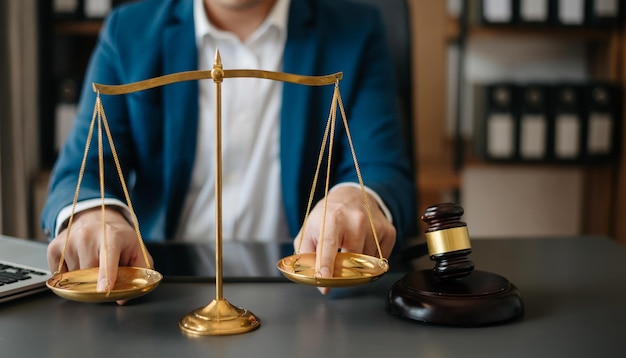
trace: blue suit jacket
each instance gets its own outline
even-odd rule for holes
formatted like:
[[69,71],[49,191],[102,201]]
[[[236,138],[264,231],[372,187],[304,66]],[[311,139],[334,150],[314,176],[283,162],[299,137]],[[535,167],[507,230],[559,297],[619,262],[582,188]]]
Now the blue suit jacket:
[[[394,91],[393,73],[381,19],[373,8],[335,0],[292,0],[289,15],[287,41],[284,56],[284,72],[308,75],[323,75],[339,72],[344,74],[340,87],[364,183],[378,193],[391,211],[400,239],[415,220],[415,199],[413,177],[404,150]],[[142,234],[148,240],[161,240],[173,237],[189,184],[195,155],[198,120],[198,82],[188,81],[121,96],[101,96],[116,148],[131,194],[131,201],[137,215]],[[88,67],[76,121],[53,170],[49,195],[42,217],[43,230],[54,233],[56,216],[61,209],[72,202],[96,97],[91,87],[92,83],[125,84],[166,74],[198,69],[191,0],[146,0],[124,6],[113,12],[106,21]],[[283,91],[280,144],[281,175],[284,204],[291,234],[295,237],[302,223],[332,96],[332,86],[314,87],[285,83]],[[336,134],[332,174],[333,183],[357,180],[345,134],[340,128]],[[79,199],[99,198],[97,143],[94,134]],[[105,139],[105,195],[125,201],[108,145]],[[225,68],[229,68],[227,59],[222,58]]]

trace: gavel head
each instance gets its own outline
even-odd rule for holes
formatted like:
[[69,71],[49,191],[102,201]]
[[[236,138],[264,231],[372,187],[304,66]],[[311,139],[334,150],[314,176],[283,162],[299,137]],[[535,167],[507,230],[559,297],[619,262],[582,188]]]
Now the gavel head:
[[468,230],[466,223],[461,221],[460,219],[464,212],[463,208],[459,205],[451,203],[444,203],[431,206],[425,211],[421,218],[428,226],[425,232],[429,255],[436,263],[433,269],[436,276],[441,279],[457,279],[468,275],[474,270],[474,264],[467,257],[471,252],[471,247]]

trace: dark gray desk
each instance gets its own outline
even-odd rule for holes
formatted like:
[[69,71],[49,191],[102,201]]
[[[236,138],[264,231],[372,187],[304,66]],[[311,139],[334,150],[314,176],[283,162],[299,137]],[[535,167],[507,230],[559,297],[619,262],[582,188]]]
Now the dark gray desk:
[[[334,290],[333,297],[322,297],[315,288],[287,282],[226,282],[223,296],[232,303],[249,309],[261,318],[262,324],[258,330],[243,335],[193,338],[185,335],[178,329],[178,321],[191,310],[209,303],[214,297],[213,281],[185,282],[165,281],[152,293],[126,305],[74,303],[47,293],[0,305],[0,357],[21,357],[269,357],[584,357],[626,357],[626,248],[603,238],[591,237],[537,240],[474,240],[471,258],[479,269],[498,273],[506,277],[520,289],[524,299],[526,312],[522,319],[503,325],[478,328],[461,328],[433,326],[407,321],[388,315],[385,310],[385,297],[388,289],[401,274],[389,274],[375,283],[353,289]],[[423,257],[417,263],[425,268],[433,265]]]

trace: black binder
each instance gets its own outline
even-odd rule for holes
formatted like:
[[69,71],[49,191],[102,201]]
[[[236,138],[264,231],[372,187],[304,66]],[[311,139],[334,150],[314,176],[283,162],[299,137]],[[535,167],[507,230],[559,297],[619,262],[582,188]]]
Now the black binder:
[[621,25],[623,20],[623,7],[622,0],[587,0],[586,5],[586,9],[587,23],[591,26],[608,26],[608,27]]
[[551,24],[554,20],[554,13],[555,7],[553,4],[553,0],[518,0],[516,7],[516,18],[520,24],[529,25],[546,25]]
[[554,0],[556,3],[554,7],[556,12],[555,19],[556,24],[564,26],[584,26],[586,23],[586,3],[590,0]]
[[60,19],[67,20],[74,19],[78,19],[82,17],[83,9],[83,0],[52,0],[51,4],[53,13],[56,19]]
[[102,19],[106,17],[110,12],[112,8],[113,4],[113,0],[83,0],[83,14],[85,18],[92,19]]
[[552,91],[553,115],[550,122],[550,127],[549,131],[551,135],[550,148],[551,156],[555,161],[572,162],[580,161],[583,157],[584,139],[584,119],[582,86],[574,83],[568,84],[559,84],[554,86]]
[[480,0],[479,6],[480,20],[484,25],[507,24],[512,24],[517,22],[516,15],[519,0]]
[[77,79],[69,76],[57,79],[57,86],[55,100],[54,133],[54,146],[55,152],[58,152],[62,147],[74,121],[75,117],[77,113],[79,92],[80,92],[80,81]]
[[613,159],[617,156],[618,152],[619,135],[621,126],[620,115],[621,111],[620,106],[619,87],[613,84],[596,82],[588,84],[584,89],[585,113],[585,137],[584,141],[585,149],[585,159],[590,162],[600,161]]
[[547,85],[539,84],[529,84],[519,88],[520,103],[519,118],[518,151],[519,159],[523,161],[544,161],[548,159],[548,138],[549,116],[549,97]]
[[482,129],[483,153],[485,158],[490,160],[505,161],[517,160],[518,125],[519,125],[517,109],[517,86],[509,83],[496,83],[485,86],[485,106]]

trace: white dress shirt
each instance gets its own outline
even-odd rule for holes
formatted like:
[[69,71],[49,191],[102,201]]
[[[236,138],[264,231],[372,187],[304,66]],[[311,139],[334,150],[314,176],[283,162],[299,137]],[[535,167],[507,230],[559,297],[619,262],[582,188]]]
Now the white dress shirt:
[[[279,143],[282,82],[252,78],[224,78],[222,89],[222,232],[224,240],[243,240],[266,241],[290,238],[282,200],[280,173],[280,152]],[[213,26],[208,19],[201,0],[194,0],[194,17],[200,69],[211,69],[214,62],[216,49],[219,49],[224,69],[260,69],[279,72],[282,68],[283,54],[286,40],[289,0],[278,0],[265,21],[253,34],[243,41],[232,33],[223,31]],[[212,80],[200,81],[199,121],[196,156],[190,187],[187,194],[176,237],[185,240],[204,240],[215,237],[215,85]]]

